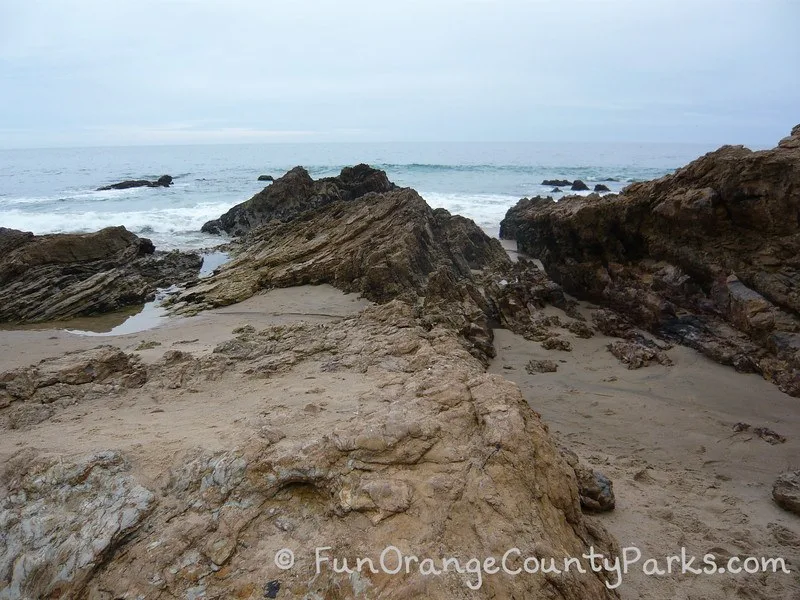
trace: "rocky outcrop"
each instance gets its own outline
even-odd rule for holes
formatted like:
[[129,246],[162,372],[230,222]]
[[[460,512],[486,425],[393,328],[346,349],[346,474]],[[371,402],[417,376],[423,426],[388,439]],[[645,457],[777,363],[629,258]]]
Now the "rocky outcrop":
[[789,471],[781,475],[776,481],[773,488],[773,498],[776,503],[783,508],[800,516],[800,471]]
[[146,180],[128,180],[98,188],[97,191],[121,190],[140,187],[168,187],[172,185],[174,179],[169,175],[163,175],[154,181]]
[[[243,331],[204,356],[171,351],[150,368],[143,389],[119,389],[120,399],[130,403],[160,389],[190,385],[192,378],[213,379],[208,401],[216,402],[213,390],[257,382],[297,370],[321,383],[344,379],[359,383],[342,394],[338,410],[310,409],[308,393],[263,396],[258,409],[230,433],[229,447],[185,450],[132,447],[127,451],[101,451],[52,459],[23,451],[0,465],[0,588],[1,599],[137,597],[218,598],[306,597],[397,598],[548,598],[568,600],[610,600],[617,597],[599,573],[573,571],[566,575],[483,575],[479,590],[477,571],[429,576],[417,566],[396,575],[372,572],[336,573],[328,561],[315,573],[315,547],[331,559],[370,557],[377,567],[385,547],[432,560],[441,569],[441,558],[454,557],[463,565],[472,557],[494,556],[499,563],[510,548],[520,548],[521,556],[511,555],[512,568],[521,567],[526,556],[560,565],[567,556],[579,557],[591,548],[607,555],[619,550],[606,532],[581,514],[582,498],[603,498],[604,491],[579,492],[576,470],[560,453],[544,425],[514,384],[490,374],[460,346],[457,333],[444,323],[430,327],[411,304],[396,300],[335,323],[298,323]],[[142,477],[143,456],[128,453],[157,452],[164,472],[156,477]],[[92,384],[63,374],[82,371],[64,364],[46,367],[68,388]],[[104,382],[138,361],[124,355],[100,362],[111,369]],[[292,569],[280,570],[274,560],[280,548],[292,549],[296,560]]]
[[602,184],[596,184],[594,187],[594,192],[610,192],[610,190],[606,185]]
[[713,359],[743,371],[759,372],[790,394],[800,395],[800,197],[800,128],[795,128],[792,135],[773,150],[754,152],[740,146],[725,146],[660,179],[631,185],[618,195],[563,198],[558,204],[544,198],[524,199],[509,211],[501,226],[501,236],[516,239],[520,250],[541,259],[549,275],[571,293],[617,310],[634,324],[701,351]]
[[273,176],[267,175],[261,175],[258,177],[258,181],[267,182],[273,182],[274,180]]
[[387,192],[395,188],[383,171],[374,169],[364,164],[343,168],[339,176],[313,180],[304,168],[296,167],[247,201],[232,208],[218,219],[205,223],[202,228],[203,233],[226,233],[230,235],[239,236],[271,221],[289,221],[306,211],[340,201],[354,200],[372,192],[379,193]]
[[572,181],[566,180],[555,179],[551,180],[543,180],[541,185],[559,187],[568,187],[572,185]]
[[0,322],[23,323],[50,321],[104,313],[145,302],[159,288],[196,278],[203,260],[198,254],[175,252],[156,252],[152,243],[129,232],[123,227],[111,227],[91,234],[57,234],[36,236],[31,233],[0,228]]
[[572,184],[570,189],[573,191],[588,191],[589,189],[588,185],[587,185],[581,180],[575,180]]

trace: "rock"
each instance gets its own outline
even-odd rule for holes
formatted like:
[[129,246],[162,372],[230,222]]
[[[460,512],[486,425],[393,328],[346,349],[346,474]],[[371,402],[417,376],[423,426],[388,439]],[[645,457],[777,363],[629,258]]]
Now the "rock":
[[670,366],[673,364],[670,358],[661,350],[644,338],[634,339],[635,340],[616,341],[606,346],[608,350],[631,370],[648,366],[655,362],[665,366]]
[[610,192],[610,190],[606,185],[602,184],[596,184],[594,187],[594,192]]
[[579,180],[575,180],[572,184],[571,189],[573,191],[587,191],[590,189],[589,188],[583,181]]
[[128,232],[124,227],[110,227],[94,233],[84,234],[57,234],[36,236],[30,233],[0,228],[0,307],[0,322],[40,322],[105,313],[145,302],[159,288],[196,278],[203,259],[195,253],[156,252],[151,241]]
[[260,181],[273,182],[274,180],[273,176],[267,175],[261,175],[258,177],[258,181]]
[[[430,329],[414,305],[397,299],[338,321],[322,323],[297,322],[244,333],[237,340],[249,350],[238,355],[170,353],[149,369],[148,390],[164,389],[179,371],[190,377],[215,376],[218,386],[255,385],[265,376],[261,366],[286,356],[278,373],[294,370],[324,377],[323,365],[337,358],[340,376],[364,382],[342,396],[343,409],[310,417],[303,407],[307,403],[290,392],[262,413],[267,420],[280,413],[280,431],[258,422],[237,424],[226,433],[227,447],[177,451],[173,441],[156,448],[127,445],[134,457],[112,451],[57,457],[44,462],[24,454],[0,464],[0,589],[4,599],[41,598],[132,598],[158,596],[174,598],[301,597],[357,597],[366,595],[391,598],[560,598],[564,600],[612,600],[618,597],[599,572],[575,573],[570,577],[484,577],[480,591],[467,588],[465,574],[424,575],[417,568],[391,577],[370,572],[336,573],[328,562],[315,574],[314,548],[331,557],[378,557],[391,544],[423,557],[502,556],[509,548],[520,547],[525,556],[579,556],[592,548],[609,556],[619,549],[601,525],[587,521],[580,508],[607,508],[611,482],[572,466],[559,451],[547,429],[514,384],[490,373],[460,345],[459,332],[444,321]],[[282,572],[273,561],[279,548],[295,549],[295,568]],[[143,452],[158,456],[159,477],[142,466]],[[142,396],[141,390],[121,390],[125,404]]]
[[271,221],[287,222],[308,211],[340,201],[351,201],[362,197],[370,193],[381,193],[390,191],[396,188],[388,179],[384,172],[370,167],[364,163],[356,166],[343,168],[339,176],[313,180],[304,168],[296,167],[244,203],[235,206],[218,219],[205,223],[202,228],[203,232],[214,234],[224,232],[231,235],[239,236]]
[[603,474],[584,465],[573,451],[561,447],[561,454],[573,469],[578,483],[580,499],[582,509],[588,512],[606,512],[615,509],[615,495],[613,489],[613,483]]
[[740,146],[723,147],[656,181],[630,184],[622,193],[590,198],[564,197],[557,203],[541,198],[523,199],[509,211],[501,225],[501,237],[516,240],[520,251],[540,259],[549,275],[570,294],[614,310],[632,324],[664,338],[696,349],[710,358],[745,372],[758,372],[791,395],[800,396],[800,261],[800,219],[786,217],[800,213],[800,201],[793,190],[800,186],[800,147],[793,144],[798,137],[797,128],[776,149],[754,152]]
[[559,366],[554,361],[548,360],[530,360],[526,366],[526,370],[529,374],[542,373],[557,372]]
[[155,181],[145,180],[128,180],[121,182],[98,188],[97,191],[121,190],[140,187],[168,187],[172,185],[173,179],[170,175],[163,175]]
[[562,191],[560,188],[556,187],[552,189],[550,193],[562,193]]
[[794,513],[800,516],[800,471],[790,471],[782,474],[776,481],[773,488],[773,499],[781,508]]
[[562,180],[558,179],[550,180],[545,179],[547,180],[543,180],[541,185],[559,187],[567,187],[572,185],[572,182],[568,180]]
[[552,336],[544,340],[541,344],[542,347],[548,350],[568,351],[566,352],[572,351],[572,346],[570,342],[562,338],[556,336]]

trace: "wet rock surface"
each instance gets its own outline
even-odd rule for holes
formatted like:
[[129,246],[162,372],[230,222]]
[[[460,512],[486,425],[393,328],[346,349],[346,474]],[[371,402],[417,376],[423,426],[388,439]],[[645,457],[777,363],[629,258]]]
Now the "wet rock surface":
[[163,175],[154,181],[146,180],[128,180],[98,188],[97,191],[121,190],[142,187],[168,187],[172,185],[174,179],[169,175]]
[[0,322],[27,323],[66,319],[110,312],[129,306],[144,303],[158,288],[180,283],[196,278],[203,260],[198,254],[177,252],[157,252],[149,239],[141,238],[121,227],[110,227],[94,233],[82,234],[56,234],[36,236],[32,233],[0,228]]
[[746,372],[759,372],[789,394],[800,396],[800,267],[800,198],[796,192],[800,183],[800,129],[796,128],[776,149],[754,152],[740,146],[726,146],[704,156],[662,179],[629,185],[621,194],[564,198],[557,203],[545,198],[523,199],[508,212],[501,226],[501,237],[516,240],[520,250],[541,260],[550,276],[570,294],[596,302],[624,315],[631,323],[676,342],[693,347],[713,359]]

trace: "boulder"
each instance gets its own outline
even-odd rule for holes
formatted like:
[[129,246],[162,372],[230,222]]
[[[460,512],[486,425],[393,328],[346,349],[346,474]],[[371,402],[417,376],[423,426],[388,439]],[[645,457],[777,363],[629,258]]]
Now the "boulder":
[[36,236],[31,233],[0,228],[0,246],[3,250],[0,256],[0,322],[27,323],[59,320],[105,313],[145,302],[159,288],[196,278],[203,259],[195,253],[156,252],[151,241],[129,232],[123,227],[110,227],[94,233],[82,234],[56,234]]
[[172,185],[173,179],[170,175],[163,175],[155,181],[145,180],[128,180],[98,188],[97,191],[120,190],[141,187],[168,187]]
[[800,471],[790,471],[782,474],[776,481],[773,488],[773,498],[776,503],[783,508],[800,516]]
[[572,185],[572,182],[568,180],[558,179],[554,179],[550,180],[546,179],[547,180],[543,180],[541,185],[559,187],[567,187]]
[[556,187],[557,188],[553,188],[550,193],[562,193],[562,190],[560,188]]
[[602,184],[596,184],[594,187],[594,192],[610,192],[610,190],[606,185]]
[[583,181],[579,180],[575,180],[572,184],[570,189],[573,191],[587,191],[590,189],[589,188]]
[[273,176],[267,175],[261,175],[258,177],[258,181],[266,182],[270,182],[274,181],[274,180]]
[[619,312],[634,325],[676,342],[695,348],[713,359],[746,372],[759,372],[789,394],[800,396],[800,261],[800,199],[794,191],[800,187],[800,146],[793,145],[800,132],[798,128],[775,149],[755,152],[740,146],[725,146],[660,179],[627,186],[622,193],[586,198],[569,196],[556,203],[543,198],[523,199],[509,211],[501,224],[501,237],[515,239],[520,250],[541,260],[550,276],[569,293]]
[[[574,570],[569,577],[484,575],[478,587],[477,573],[449,572],[433,577],[416,567],[393,576],[364,569],[355,573],[336,572],[328,561],[315,573],[315,548],[327,557],[370,557],[377,564],[386,547],[438,561],[451,556],[464,565],[469,558],[494,556],[498,562],[511,548],[520,548],[521,557],[510,556],[515,568],[529,556],[560,564],[593,550],[608,556],[620,550],[608,533],[581,512],[609,507],[610,482],[563,457],[546,427],[513,383],[490,373],[460,345],[458,331],[443,322],[433,327],[418,315],[415,304],[395,300],[335,322],[293,322],[245,332],[197,355],[171,350],[149,368],[146,390],[120,388],[118,402],[125,407],[153,407],[148,395],[178,386],[211,386],[206,393],[237,386],[253,390],[265,385],[263,380],[314,373],[317,384],[328,382],[340,409],[309,411],[309,392],[286,389],[278,398],[262,397],[254,409],[227,429],[223,442],[199,448],[157,438],[147,446],[125,443],[125,450],[95,450],[55,456],[23,452],[0,464],[0,597],[10,600],[29,598],[251,598],[269,597],[370,598],[557,598],[563,600],[613,600],[619,596],[607,587],[605,574]],[[294,568],[282,571],[274,560],[281,548],[294,550]],[[92,385],[68,377],[63,390]],[[47,368],[49,372],[75,374],[65,363]]]
[[230,235],[239,236],[271,221],[290,221],[306,211],[340,201],[352,201],[370,193],[383,193],[396,188],[388,179],[384,172],[362,164],[352,167],[344,167],[339,176],[313,180],[304,168],[296,167],[247,201],[235,206],[218,219],[205,223],[202,228],[203,232],[215,234],[224,232]]

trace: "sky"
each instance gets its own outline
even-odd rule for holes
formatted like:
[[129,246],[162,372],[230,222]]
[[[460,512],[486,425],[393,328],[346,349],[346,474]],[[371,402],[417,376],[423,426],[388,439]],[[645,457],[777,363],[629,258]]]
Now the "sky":
[[800,0],[281,0],[0,0],[0,148],[28,147],[255,142],[527,141],[736,143],[772,146],[800,121]]

